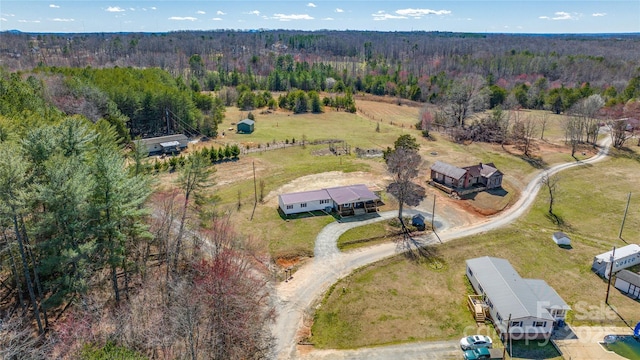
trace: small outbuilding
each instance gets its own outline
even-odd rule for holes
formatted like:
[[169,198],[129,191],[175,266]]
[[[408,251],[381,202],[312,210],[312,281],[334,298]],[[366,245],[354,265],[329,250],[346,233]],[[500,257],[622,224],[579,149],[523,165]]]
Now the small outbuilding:
[[552,238],[555,243],[560,246],[569,246],[571,245],[571,241],[569,237],[565,233],[561,232],[554,232]]
[[638,274],[628,270],[622,270],[616,274],[616,278],[614,286],[619,290],[628,296],[634,299],[640,299],[640,274]]
[[237,123],[237,132],[240,133],[249,134],[253,132],[254,131],[254,127],[255,121],[250,119],[245,119]]
[[640,264],[640,245],[635,244],[632,244],[595,256],[593,260],[592,270],[606,279],[609,279],[610,273],[615,273],[626,268],[639,264]]

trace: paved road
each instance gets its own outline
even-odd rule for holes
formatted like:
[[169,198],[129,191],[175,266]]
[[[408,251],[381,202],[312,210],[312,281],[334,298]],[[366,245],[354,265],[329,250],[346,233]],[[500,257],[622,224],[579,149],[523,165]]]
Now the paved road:
[[[371,349],[361,349],[349,351],[315,351],[306,355],[298,355],[296,346],[297,334],[302,327],[305,314],[312,316],[312,306],[332,284],[358,268],[396,254],[396,244],[387,243],[344,253],[337,249],[336,241],[341,234],[351,228],[397,216],[397,211],[379,213],[379,216],[360,221],[334,223],[327,225],[317,236],[313,261],[303,266],[294,274],[292,281],[279,283],[276,287],[275,300],[278,316],[272,330],[276,340],[274,358],[283,359],[307,358],[312,359],[365,359],[388,358],[393,354],[393,359],[422,359],[418,354],[432,354],[427,358],[448,358],[445,342],[416,343]],[[545,173],[551,175],[566,169],[596,162],[606,158],[611,140],[607,137],[600,152],[595,156],[587,160],[557,165],[540,173],[529,183],[516,203],[507,210],[480,223],[466,227],[456,226],[455,219],[443,219],[436,217],[441,241],[446,241],[488,231],[504,226],[524,214],[533,202],[541,186],[540,181]],[[418,210],[406,210],[404,214],[411,215]],[[432,215],[427,212],[421,212],[428,220]],[[435,242],[434,238],[426,238],[425,242]],[[437,351],[444,351],[440,356],[436,356]]]

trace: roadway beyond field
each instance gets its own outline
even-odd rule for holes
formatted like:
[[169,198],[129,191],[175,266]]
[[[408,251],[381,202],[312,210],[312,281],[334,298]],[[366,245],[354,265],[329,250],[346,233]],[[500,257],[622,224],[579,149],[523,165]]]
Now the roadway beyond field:
[[[307,355],[298,355],[296,343],[305,315],[312,316],[314,303],[338,280],[348,275],[356,269],[398,253],[395,243],[386,243],[343,253],[337,249],[337,238],[351,228],[397,216],[397,211],[388,211],[363,221],[335,222],[328,225],[317,235],[313,260],[300,268],[290,281],[278,284],[275,289],[275,302],[277,317],[272,332],[276,340],[273,358],[284,359],[306,358],[311,359],[374,359],[378,358],[417,359],[422,357],[415,355],[436,352],[442,355],[435,358],[449,358],[451,349],[456,347],[455,342],[425,342],[346,351],[330,350],[313,352]],[[606,137],[598,154],[587,160],[556,165],[535,176],[522,192],[520,198],[510,207],[501,213],[469,226],[455,224],[456,219],[443,219],[436,216],[438,235],[443,242],[496,229],[512,222],[524,214],[533,203],[541,186],[540,180],[544,174],[551,175],[570,168],[600,161],[606,157],[611,142],[610,137]],[[426,211],[406,210],[404,214],[411,215],[420,212],[429,220],[432,215]],[[434,243],[438,241],[433,235],[422,239],[425,243]]]

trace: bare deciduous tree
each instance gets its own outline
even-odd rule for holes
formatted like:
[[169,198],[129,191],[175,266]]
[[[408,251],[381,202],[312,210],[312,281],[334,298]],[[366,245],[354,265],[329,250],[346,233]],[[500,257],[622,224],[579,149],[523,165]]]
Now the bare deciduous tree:
[[468,76],[459,80],[455,80],[450,86],[445,96],[445,104],[443,111],[446,115],[451,125],[458,127],[464,127],[468,118],[475,113],[486,109],[488,105],[488,94],[485,87],[485,82],[483,78],[478,76]]
[[552,175],[545,173],[541,179],[542,186],[546,188],[548,192],[549,198],[549,204],[548,211],[549,215],[557,219],[556,215],[553,212],[553,207],[555,203],[558,187],[558,183],[560,178],[556,175]]
[[425,189],[412,181],[418,174],[418,169],[422,162],[422,158],[415,150],[411,150],[400,147],[391,152],[387,157],[387,167],[388,171],[393,177],[393,182],[387,187],[387,191],[395,197],[399,201],[398,217],[402,223],[402,216],[403,206],[406,204],[410,206],[416,206],[424,199],[425,193]]

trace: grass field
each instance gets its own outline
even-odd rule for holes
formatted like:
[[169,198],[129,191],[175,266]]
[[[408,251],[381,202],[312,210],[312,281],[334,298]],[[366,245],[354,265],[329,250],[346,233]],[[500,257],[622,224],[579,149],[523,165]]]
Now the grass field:
[[[606,282],[591,272],[590,268],[593,257],[616,246],[626,245],[618,236],[627,195],[637,187],[637,175],[640,171],[639,155],[615,151],[613,158],[593,166],[584,167],[563,172],[555,211],[563,221],[563,225],[555,225],[546,215],[548,198],[541,192],[531,211],[515,223],[499,230],[449,242],[431,249],[434,261],[445,266],[430,266],[430,259],[418,264],[407,260],[402,256],[396,256],[361,269],[335,284],[327,294],[315,316],[311,340],[318,348],[350,348],[419,340],[457,339],[466,331],[473,331],[475,323],[464,302],[465,296],[470,290],[465,277],[465,260],[484,255],[507,258],[522,277],[545,279],[574,309],[569,314],[569,322],[576,325],[587,324],[624,325],[623,321],[604,303]],[[639,304],[614,290],[610,295],[609,301],[620,316],[630,324],[640,321]],[[640,214],[637,201],[632,200],[622,238],[636,243],[640,232]],[[572,239],[572,249],[559,248],[551,239],[551,234],[558,230],[566,231]]]
[[[402,134],[411,134],[418,140],[424,161],[419,179],[426,181],[430,175],[428,169],[434,161],[441,160],[462,166],[480,162],[493,162],[505,175],[505,182],[515,189],[524,184],[538,169],[521,156],[517,149],[503,149],[498,145],[475,143],[466,145],[452,143],[438,133],[434,134],[435,141],[424,140],[413,126],[420,110],[419,106],[398,105],[392,102],[369,99],[356,101],[357,107],[367,112],[368,116],[328,110],[322,114],[294,114],[280,110],[264,115],[258,110],[253,112],[256,117],[255,131],[251,134],[236,134],[234,123],[246,117],[248,113],[232,107],[227,109],[225,119],[218,129],[226,134],[199,146],[222,146],[228,143],[239,144],[243,150],[246,146],[266,148],[266,143],[294,141],[300,144],[304,136],[308,142],[325,139],[338,139],[346,141],[352,148],[386,149]],[[380,182],[387,174],[381,158],[358,159],[354,154],[343,156],[326,155],[329,145],[307,145],[241,155],[240,160],[216,165],[216,185],[210,189],[217,197],[216,207],[219,211],[233,213],[232,219],[241,233],[261,239],[275,258],[312,255],[315,234],[332,219],[328,217],[314,217],[286,221],[279,216],[276,205],[271,202],[259,203],[254,210],[255,195],[252,169],[255,165],[256,183],[264,183],[264,195],[276,191],[282,186],[303,176],[333,171],[370,173],[371,179]],[[559,121],[550,121],[546,131],[551,145],[561,147],[562,141],[555,143],[554,134],[562,134]],[[552,148],[548,163],[570,160],[569,155]],[[383,192],[383,198],[388,205],[384,210],[393,208],[394,200]],[[385,119],[382,121],[372,120],[369,116]]]

